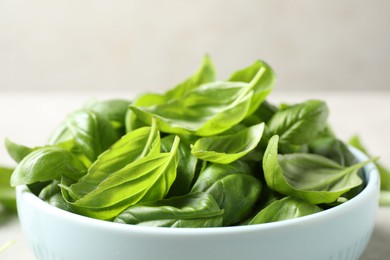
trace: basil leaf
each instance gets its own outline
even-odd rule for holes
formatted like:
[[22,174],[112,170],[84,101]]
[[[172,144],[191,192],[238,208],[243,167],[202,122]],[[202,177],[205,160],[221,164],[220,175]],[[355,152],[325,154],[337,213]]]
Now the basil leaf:
[[150,125],[152,117],[156,118],[159,128],[163,132],[175,134],[192,134],[200,136],[209,136],[221,133],[227,130],[237,124],[244,119],[248,111],[253,93],[253,89],[261,79],[265,72],[265,68],[261,68],[254,78],[250,83],[232,82],[215,82],[203,85],[189,92],[180,99],[175,99],[165,104],[148,107],[129,106],[138,118]]
[[343,142],[333,137],[323,137],[315,140],[309,144],[309,152],[311,153],[320,155],[332,160],[343,166],[350,166],[357,163],[358,161],[357,159]]
[[[97,185],[96,189],[89,193],[83,197],[78,199],[73,202],[69,201],[75,211],[84,215],[95,218],[108,220],[113,218],[126,208],[137,203],[160,200],[165,197],[176,177],[176,170],[178,163],[178,152],[179,139],[177,136],[170,153],[151,154],[145,157],[139,159],[119,170],[113,173],[107,178]],[[73,186],[67,187],[61,184],[61,188],[69,193],[74,193]]]
[[18,163],[26,156],[37,148],[30,148],[26,146],[18,144],[17,144],[6,138],[5,141],[5,146],[7,150],[8,153],[14,161]]
[[328,116],[328,108],[324,102],[316,100],[308,100],[308,101],[295,105],[289,107],[283,110],[280,110],[274,114],[268,125],[271,132],[276,135],[280,135],[280,143],[282,144],[301,145],[309,143],[314,140],[319,133],[325,129]]
[[[177,174],[176,178],[169,191],[168,196],[177,196],[186,194],[190,191],[193,180],[195,176],[198,159],[193,155],[192,155],[189,143],[182,137],[178,148],[179,160],[177,170]],[[167,152],[171,150],[174,142],[175,136],[169,135],[161,139],[161,148],[162,152]]]
[[121,99],[111,99],[102,101],[92,100],[86,103],[84,106],[85,109],[92,111],[101,115],[110,121],[113,126],[118,132],[118,134],[123,135],[125,132],[125,117],[128,110],[128,106],[129,106],[131,102],[127,100]]
[[273,202],[268,206],[260,211],[249,223],[249,225],[265,223],[274,222],[290,219],[292,219],[313,214],[319,212],[323,211],[323,209],[317,206],[309,203],[303,200],[298,199],[289,197],[285,197],[281,199]]
[[143,203],[131,206],[119,214],[114,220],[114,222],[136,225],[147,226],[187,228],[193,228],[216,227],[222,226],[222,220],[223,210],[220,209],[217,203],[211,195],[200,193],[195,193],[177,197],[173,197],[168,199],[160,200],[155,202]]
[[71,133],[76,143],[79,148],[87,157],[91,161],[95,161],[98,155],[109,148],[118,138],[116,131],[108,120],[102,116],[94,112],[86,110],[80,110],[75,112],[74,112],[68,116],[65,123],[67,127]]
[[331,160],[321,156],[312,154],[296,154],[278,155],[278,136],[273,136],[270,141],[263,159],[263,167],[265,179],[268,187],[280,193],[305,200],[312,204],[331,203],[335,202],[343,194],[358,186],[362,185],[363,181],[358,174],[360,168],[372,161],[372,160],[359,163],[348,167],[344,167]]
[[15,190],[14,188],[10,186],[10,180],[12,173],[14,169],[10,168],[2,167],[0,165],[0,205],[3,205],[5,209],[10,210],[8,211],[16,212],[16,197]]
[[199,176],[192,189],[191,192],[204,192],[212,195],[222,209],[224,210],[223,221],[224,226],[233,224],[239,222],[249,215],[259,197],[261,189],[261,182],[251,175],[249,167],[243,162],[237,161],[229,165],[216,164],[212,164],[205,169]]
[[76,157],[71,153],[62,148],[56,147],[42,147],[32,152],[21,161],[16,168],[11,177],[11,185],[14,186],[25,184],[32,184],[38,182],[43,182],[58,179],[63,175],[64,175],[74,180],[77,180],[86,173],[85,165]]
[[180,98],[187,93],[192,90],[197,88],[201,85],[207,83],[215,81],[215,69],[213,64],[209,56],[205,55],[199,68],[196,73],[175,87],[167,91],[163,96],[168,100],[176,99]]
[[88,170],[88,173],[84,176],[76,183],[72,185],[72,195],[76,195],[76,198],[80,198],[93,191],[101,182],[110,177],[110,175],[125,167],[129,164],[149,154],[158,154],[160,151],[160,135],[154,122],[151,127],[143,127],[128,133],[111,146],[112,147],[100,155],[96,161],[91,166]]
[[45,201],[49,204],[55,207],[71,212],[73,212],[73,211],[71,207],[62,196],[60,187],[59,186],[60,181],[58,180],[53,180],[50,184],[43,188],[39,194],[39,198]]
[[195,143],[192,148],[192,154],[200,159],[216,163],[224,164],[228,164],[239,159],[247,154],[255,148],[260,141],[264,128],[264,122],[244,129],[234,134],[217,136],[205,137],[198,139]]
[[241,82],[245,82],[249,83],[253,80],[260,69],[264,69],[264,73],[261,81],[257,81],[254,87],[254,92],[251,101],[250,107],[248,111],[247,116],[248,116],[254,113],[272,90],[274,86],[276,77],[274,72],[270,66],[263,61],[259,60],[255,62],[255,63],[248,67],[233,73],[230,78],[229,81]]

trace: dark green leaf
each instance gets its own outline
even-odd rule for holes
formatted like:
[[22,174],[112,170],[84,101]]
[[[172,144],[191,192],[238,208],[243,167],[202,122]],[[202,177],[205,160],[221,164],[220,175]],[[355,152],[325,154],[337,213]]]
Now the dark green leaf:
[[224,211],[223,222],[224,225],[230,225],[241,221],[246,218],[253,208],[260,195],[261,187],[261,183],[254,177],[250,173],[249,167],[244,163],[240,161],[235,162],[227,165],[215,164],[210,164],[199,176],[191,191],[192,192],[204,192],[212,195],[219,205]]
[[14,188],[10,186],[10,180],[12,173],[14,169],[10,168],[2,167],[0,165],[0,204],[4,206],[7,210],[9,210],[13,212],[16,212],[16,197],[15,190]]
[[160,200],[155,202],[143,203],[131,206],[122,212],[115,218],[114,222],[146,226],[188,228],[217,227],[222,226],[222,220],[223,210],[220,209],[217,203],[211,195],[200,193],[188,194],[183,196]]

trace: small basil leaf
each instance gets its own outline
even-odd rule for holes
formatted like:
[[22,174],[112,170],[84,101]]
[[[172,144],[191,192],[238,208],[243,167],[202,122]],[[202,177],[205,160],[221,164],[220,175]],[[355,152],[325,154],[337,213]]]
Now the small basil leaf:
[[91,192],[103,181],[108,178],[113,173],[123,168],[138,159],[144,157],[149,154],[156,154],[160,152],[160,136],[155,124],[153,122],[151,127],[143,127],[128,133],[111,146],[112,147],[100,155],[87,171],[89,172],[76,183],[72,185],[72,190],[74,195],[79,198],[82,197]]
[[205,169],[199,176],[192,189],[191,192],[204,192],[212,195],[219,205],[224,211],[223,220],[223,225],[230,225],[241,221],[246,218],[253,208],[259,197],[261,189],[261,182],[251,175],[249,167],[243,162],[237,161],[229,165],[212,164]]
[[249,225],[265,223],[274,222],[306,216],[312,214],[323,211],[323,209],[315,205],[309,203],[305,201],[290,197],[286,197],[279,200],[274,201],[268,206],[260,211],[249,223]]
[[[179,158],[180,158],[177,169],[177,175],[175,180],[170,189],[168,195],[169,197],[173,196],[177,196],[186,194],[190,191],[196,171],[196,167],[198,160],[196,157],[191,154],[190,146],[187,141],[182,137],[178,148]],[[175,136],[169,135],[161,139],[161,148],[162,152],[167,152],[171,150],[174,142]]]
[[37,148],[29,148],[29,147],[18,144],[17,144],[6,138],[5,141],[5,146],[7,150],[8,153],[14,161],[18,163],[26,156]]
[[83,153],[87,156],[90,161],[95,161],[98,155],[109,148],[118,138],[116,131],[108,120],[102,116],[94,112],[86,110],[80,110],[75,112],[74,112],[68,116],[65,123],[67,127],[71,133],[77,145]]
[[280,193],[305,200],[312,204],[331,203],[335,202],[343,194],[363,184],[363,180],[359,177],[359,169],[373,160],[358,163],[349,167],[344,167],[331,160],[321,156],[312,154],[292,154],[282,155],[278,154],[278,135],[271,138],[263,159],[263,166],[264,174],[268,187]]
[[328,108],[324,102],[316,100],[309,100],[300,104],[294,105],[282,110],[280,110],[274,114],[268,125],[271,132],[276,135],[280,135],[280,143],[282,144],[301,145],[309,143],[315,139],[319,133],[325,129],[328,116]]
[[50,184],[43,188],[39,194],[39,198],[45,201],[49,204],[55,207],[71,212],[73,212],[71,206],[66,202],[61,193],[61,190],[59,186],[60,181],[58,180],[53,180]]
[[264,128],[264,122],[244,129],[234,134],[217,136],[205,137],[198,139],[193,146],[191,151],[193,155],[194,155],[200,159],[216,163],[224,164],[228,164],[239,159],[247,154],[255,148],[260,141]]
[[[113,218],[126,208],[137,203],[160,200],[166,196],[170,188],[176,177],[176,170],[178,163],[178,152],[179,139],[177,136],[170,153],[152,154],[139,159],[119,170],[113,173],[107,178],[97,185],[96,189],[81,198],[77,199],[73,202],[69,201],[73,209],[80,214],[95,218],[108,220]],[[61,188],[65,190],[72,196],[73,190],[73,186],[67,187],[61,184]],[[65,198],[70,198],[66,195]]]
[[167,227],[186,228],[193,228],[216,227],[222,226],[222,220],[223,210],[220,209],[217,203],[211,195],[200,193],[196,193],[177,197],[172,197],[168,199],[160,200],[155,202],[141,203],[129,207],[119,214],[114,220],[114,222],[136,225],[147,226]]
[[0,205],[2,205],[8,210],[14,212],[16,212],[16,197],[15,190],[14,188],[10,186],[10,180],[12,173],[14,169],[13,168],[9,168],[3,167],[0,166]]
[[43,182],[58,179],[63,175],[67,176],[73,180],[77,180],[86,173],[85,165],[76,157],[71,153],[59,147],[42,147],[32,152],[23,159],[18,165],[12,175],[11,180],[11,185],[14,186],[25,184],[32,184],[38,182]]
[[260,69],[264,69],[265,72],[262,76],[262,80],[257,82],[253,89],[254,91],[253,95],[251,99],[251,104],[247,114],[249,116],[254,113],[272,90],[275,83],[276,76],[274,72],[270,66],[263,61],[259,60],[255,62],[255,63],[248,67],[233,73],[228,81],[245,82],[249,83],[253,80]]

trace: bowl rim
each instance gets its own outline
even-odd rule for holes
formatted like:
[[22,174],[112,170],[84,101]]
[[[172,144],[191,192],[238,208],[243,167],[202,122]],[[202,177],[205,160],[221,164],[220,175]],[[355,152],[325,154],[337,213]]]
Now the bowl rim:
[[[363,190],[353,198],[346,202],[336,206],[317,213],[297,218],[275,222],[265,223],[254,225],[247,225],[220,227],[196,228],[180,228],[158,227],[132,225],[107,221],[92,218],[63,210],[53,206],[42,200],[31,192],[26,185],[21,185],[16,187],[18,209],[20,207],[21,201],[26,202],[30,205],[35,207],[44,212],[57,218],[67,219],[72,222],[76,222],[80,224],[92,226],[103,229],[120,232],[125,232],[160,235],[167,236],[175,236],[179,235],[183,236],[210,235],[223,235],[240,232],[256,232],[268,230],[284,229],[289,226],[300,226],[321,221],[335,214],[338,215],[352,208],[358,207],[371,194],[377,192],[379,195],[379,172],[373,162],[364,166],[364,172],[367,182]],[[349,147],[359,160],[366,160],[369,158],[360,151],[353,147]]]

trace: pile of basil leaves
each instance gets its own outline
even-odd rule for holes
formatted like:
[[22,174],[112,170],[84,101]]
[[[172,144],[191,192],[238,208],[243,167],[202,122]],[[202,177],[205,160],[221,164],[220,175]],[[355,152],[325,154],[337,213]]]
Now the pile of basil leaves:
[[214,67],[209,57],[205,56],[199,69],[195,74],[165,93],[146,93],[131,101],[120,99],[88,102],[83,108],[70,114],[52,135],[45,146],[31,148],[6,140],[6,147],[10,155],[18,164],[12,174],[7,169],[12,187],[26,184],[32,192],[48,203],[58,208],[93,218],[135,225],[166,227],[189,227],[193,228],[256,224],[285,220],[319,212],[346,202],[360,192],[366,184],[361,168],[371,161],[359,162],[344,143],[337,139],[327,124],[328,110],[326,103],[319,100],[309,100],[300,104],[275,106],[266,100],[275,83],[275,73],[264,61],[257,61],[250,66],[236,72],[226,81],[216,81]]

